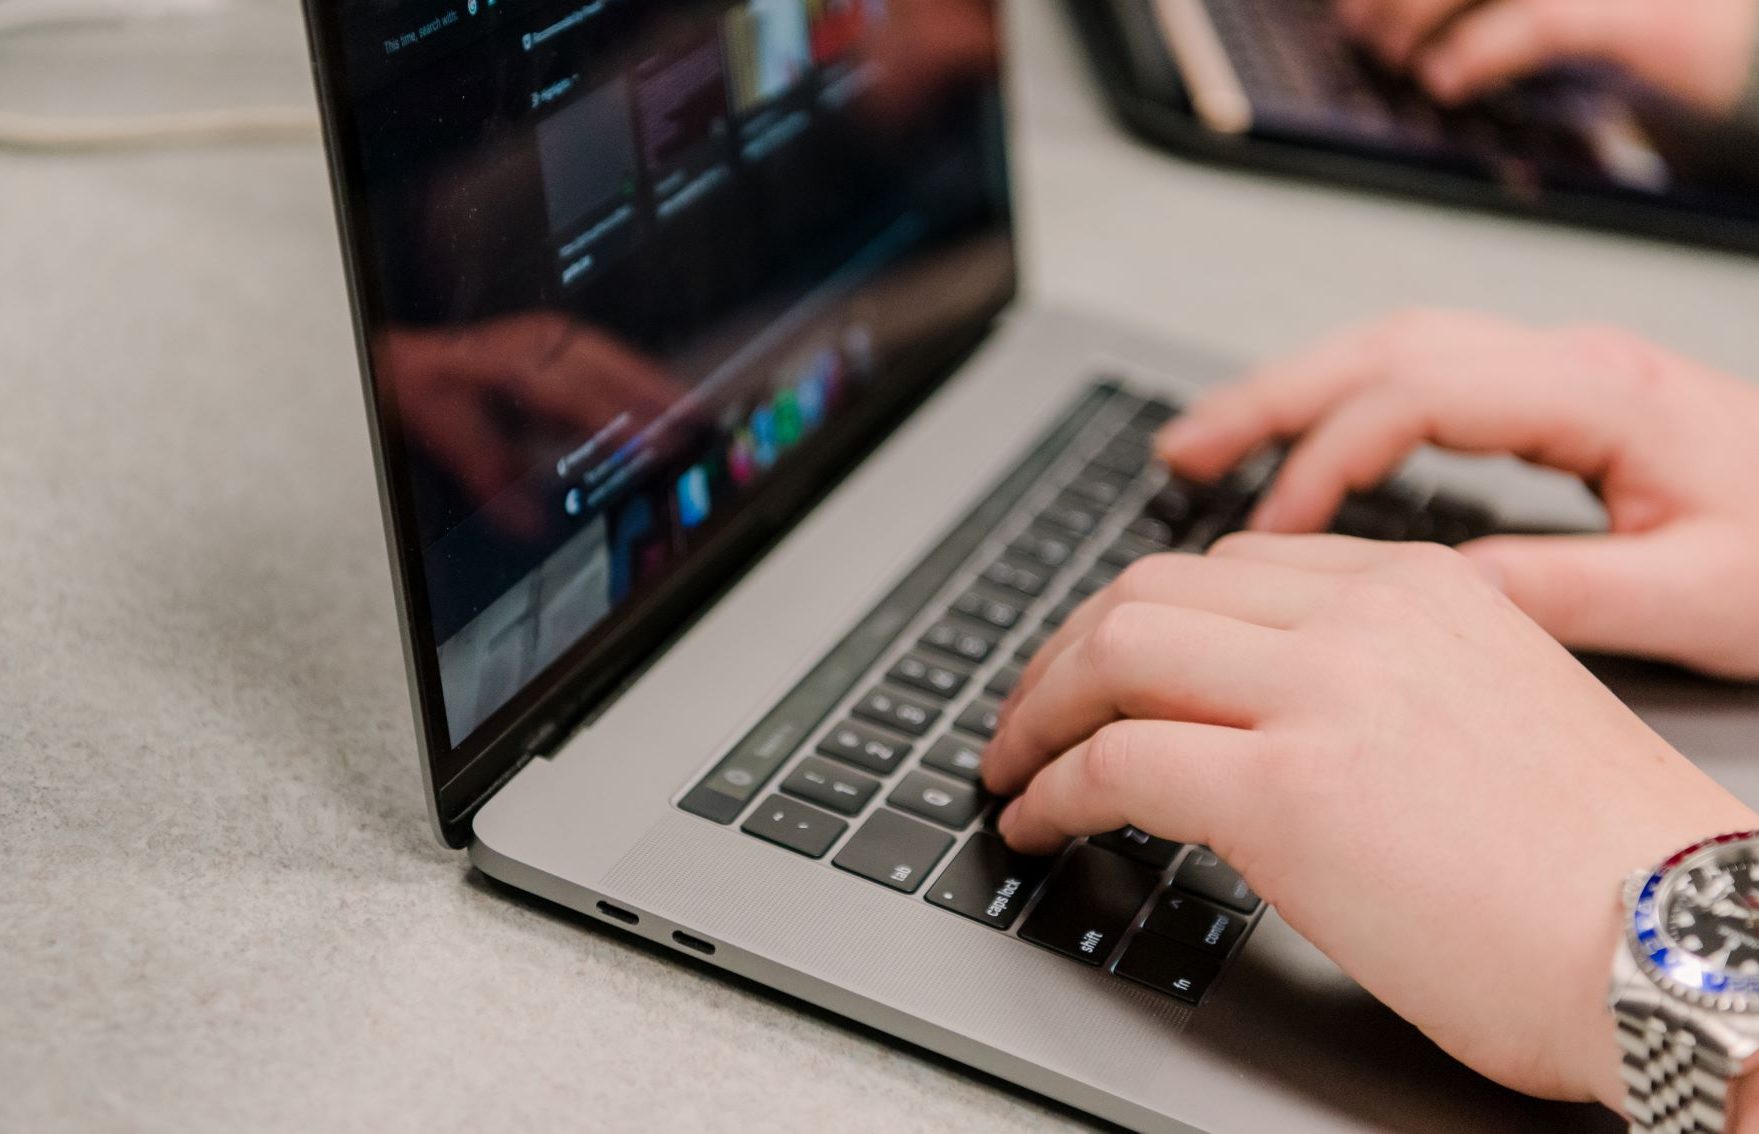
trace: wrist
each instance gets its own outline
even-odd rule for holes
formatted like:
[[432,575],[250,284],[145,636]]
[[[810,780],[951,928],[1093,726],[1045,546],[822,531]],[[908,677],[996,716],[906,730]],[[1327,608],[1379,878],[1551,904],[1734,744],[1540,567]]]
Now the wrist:
[[1736,1088],[1731,1099],[1731,1107],[1727,1123],[1727,1134],[1759,1134],[1759,1091],[1745,1089],[1746,1083]]
[[[1665,985],[1628,968],[1618,968],[1629,947],[1627,934],[1633,924],[1640,930],[1649,925],[1644,942],[1652,944],[1665,904],[1682,898],[1667,899],[1667,878],[1685,870],[1714,869],[1724,860],[1706,857],[1728,853],[1741,854],[1740,845],[1750,846],[1750,839],[1709,838],[1701,833],[1694,838],[1688,837],[1681,845],[1692,848],[1690,857],[1678,847],[1657,873],[1664,881],[1648,883],[1634,913],[1618,901],[1610,932],[1602,926],[1606,962],[1615,966],[1614,973],[1626,973],[1611,990],[1613,1000],[1632,1006],[1639,1019],[1647,1019],[1649,1012],[1641,1006],[1659,992],[1665,1002],[1671,997]],[[1590,1046],[1603,1052],[1600,1066],[1588,1068],[1586,1082],[1591,1095],[1623,1118],[1626,1114],[1629,1087],[1624,1079],[1626,1055],[1623,1048],[1630,1038],[1621,1039],[1616,1015],[1608,1003],[1594,1042]],[[1719,1128],[1726,1134],[1759,1134],[1759,1083],[1738,1080],[1729,1082],[1723,1107],[1724,1121]],[[1674,1072],[1660,1069],[1673,1066],[1662,1050],[1652,1046],[1648,1075],[1660,1075],[1661,1079],[1651,1079],[1640,1073],[1638,1081],[1651,1084],[1638,1090],[1644,1096]],[[1724,832],[1759,830],[1759,817],[1743,806],[1732,809]],[[1734,858],[1723,869],[1732,870],[1751,862],[1751,858]],[[1713,924],[1714,913],[1702,913],[1704,927]],[[1688,936],[1686,947],[1695,951],[1701,946]],[[1698,828],[1700,832],[1718,829],[1714,823]],[[1647,879],[1652,871],[1643,868],[1637,878]],[[1690,902],[1693,891],[1688,883],[1684,901]],[[1690,1011],[1683,1000],[1675,1006],[1682,1012]],[[1727,853],[1718,848],[1732,844],[1736,849]],[[1663,941],[1677,954],[1680,946]],[[1626,981],[1634,999],[1626,999]],[[1650,899],[1651,890],[1665,896]],[[1688,905],[1687,912],[1699,912],[1697,907]],[[1721,881],[1732,886],[1727,873]]]

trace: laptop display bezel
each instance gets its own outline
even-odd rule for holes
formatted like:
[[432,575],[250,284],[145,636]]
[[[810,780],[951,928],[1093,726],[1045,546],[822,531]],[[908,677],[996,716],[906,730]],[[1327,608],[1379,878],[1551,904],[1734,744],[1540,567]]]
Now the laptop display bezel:
[[[792,462],[663,584],[619,613],[619,625],[595,642],[578,642],[547,672],[529,684],[461,745],[450,742],[441,690],[437,643],[426,618],[427,600],[407,451],[391,391],[375,380],[370,342],[387,321],[374,264],[357,135],[349,111],[344,33],[338,4],[305,0],[304,10],[350,303],[430,820],[439,838],[453,849],[468,845],[473,812],[532,757],[547,753],[590,716],[608,704],[846,476],[955,373],[1018,295],[1018,257],[1014,226],[1012,177],[1007,154],[1007,107],[999,74],[994,97],[1002,110],[997,147],[1000,230],[1008,251],[1005,286],[995,297],[890,369],[867,404],[826,428],[821,444]],[[1004,39],[998,26],[997,59]]]

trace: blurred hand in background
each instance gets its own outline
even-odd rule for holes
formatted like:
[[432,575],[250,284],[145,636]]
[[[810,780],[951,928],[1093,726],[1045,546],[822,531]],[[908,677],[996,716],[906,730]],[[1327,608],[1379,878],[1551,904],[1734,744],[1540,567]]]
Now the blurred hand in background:
[[546,468],[558,446],[572,445],[614,426],[623,439],[656,420],[683,397],[683,389],[650,360],[607,335],[558,313],[536,312],[494,319],[466,328],[390,330],[375,345],[374,356],[381,382],[391,391],[405,427],[429,458],[449,472],[470,501],[487,509],[494,524],[513,538],[534,538],[543,533],[548,515],[530,479],[534,469]]
[[1339,15],[1357,38],[1394,68],[1410,71],[1438,99],[1451,103],[1467,100],[1563,62],[1589,60],[1616,64],[1652,86],[1712,114],[1733,111],[1750,81],[1759,34],[1759,3],[1754,0],[1336,0]]

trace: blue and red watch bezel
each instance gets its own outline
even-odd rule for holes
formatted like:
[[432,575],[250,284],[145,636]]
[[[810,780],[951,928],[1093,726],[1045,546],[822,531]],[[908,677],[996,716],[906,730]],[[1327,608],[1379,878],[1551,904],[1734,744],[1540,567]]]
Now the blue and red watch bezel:
[[1635,896],[1631,910],[1630,937],[1634,953],[1652,975],[1694,997],[1721,1002],[1732,1000],[1759,1001],[1759,974],[1748,975],[1727,972],[1705,964],[1701,959],[1670,943],[1661,926],[1660,896],[1665,882],[1678,868],[1706,851],[1731,844],[1746,842],[1759,844],[1759,831],[1746,831],[1709,838],[1682,850],[1661,864],[1643,882]]

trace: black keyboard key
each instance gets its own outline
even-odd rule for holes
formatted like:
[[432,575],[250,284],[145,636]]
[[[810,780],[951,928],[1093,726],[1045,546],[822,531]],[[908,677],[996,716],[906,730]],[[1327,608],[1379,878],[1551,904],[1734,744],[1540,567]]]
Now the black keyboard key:
[[1158,547],[1128,536],[1122,538],[1112,545],[1100,556],[1099,563],[1122,570],[1140,560],[1165,551],[1165,547]]
[[1044,616],[1043,622],[1045,626],[1055,629],[1062,626],[1086,600],[1086,596],[1076,593],[1072,593],[1061,601]]
[[996,639],[965,626],[951,622],[941,622],[930,628],[921,640],[920,645],[972,664],[980,664],[987,660],[995,648]]
[[1432,530],[1429,539],[1450,546],[1455,546],[1493,534],[1496,529],[1495,517],[1491,512],[1479,506],[1448,497],[1436,497],[1429,502],[1427,512]]
[[1054,629],[1046,627],[1036,631],[1023,640],[1016,654],[1016,659],[1023,664],[1028,663],[1035,654],[1047,643],[1054,633]]
[[761,804],[742,827],[743,831],[814,859],[822,857],[847,828],[846,822],[806,805],[775,794]]
[[1035,524],[1053,534],[1066,534],[1077,540],[1084,539],[1097,529],[1101,518],[1095,511],[1058,502],[1052,505],[1040,514]]
[[1145,515],[1132,522],[1126,529],[1127,534],[1143,542],[1163,550],[1173,547],[1176,541],[1174,529],[1164,521],[1154,517]]
[[973,783],[980,779],[982,749],[979,744],[949,734],[936,741],[922,759],[923,765]]
[[1019,664],[1012,664],[998,671],[985,687],[985,693],[998,698],[1006,698],[1013,692],[1023,674],[1024,666]]
[[1222,961],[1154,934],[1142,933],[1133,939],[1114,969],[1116,974],[1191,1004],[1198,1004],[1221,971]]
[[969,680],[969,673],[941,665],[913,653],[900,660],[889,672],[888,678],[897,683],[932,695],[942,699],[950,699],[962,691]]
[[1094,475],[1083,475],[1070,484],[1066,490],[1063,499],[1072,505],[1104,512],[1117,504],[1130,482],[1126,477],[1104,474]]
[[957,830],[964,829],[982,810],[988,798],[968,782],[956,782],[918,770],[910,773],[888,798],[888,803],[892,806]]
[[1074,554],[1075,548],[1072,542],[1065,539],[1033,532],[1028,532],[1016,540],[1009,549],[1012,555],[1053,571],[1065,566]]
[[898,731],[913,737],[920,737],[926,734],[940,716],[940,709],[926,702],[912,698],[883,687],[872,689],[858,701],[852,711],[857,717]]
[[1357,538],[1393,542],[1401,542],[1421,538],[1430,525],[1420,524],[1414,511],[1392,505],[1384,499],[1366,496],[1354,496],[1344,501],[1330,526],[1333,533]]
[[1170,889],[1155,904],[1144,925],[1144,929],[1191,948],[1224,958],[1245,933],[1249,920],[1246,916],[1198,900],[1177,889]]
[[893,811],[882,809],[873,812],[833,861],[837,867],[906,893],[915,893],[954,841],[951,835]]
[[999,704],[994,701],[980,698],[962,711],[954,723],[956,728],[985,740],[993,738],[998,724]]
[[1071,590],[1071,594],[1085,598],[1091,597],[1103,590],[1113,582],[1121,572],[1101,566],[1096,566],[1075,583]]
[[998,588],[1014,592],[1026,598],[1038,598],[1049,585],[1049,573],[1042,568],[1018,563],[1004,557],[993,563],[984,571],[982,578],[985,583]]
[[975,834],[935,881],[926,896],[931,903],[1002,931],[1010,928],[1049,870],[1055,859],[1024,856],[1010,850],[1000,837],[980,832]]
[[1161,521],[1175,537],[1186,531],[1198,514],[1206,493],[1196,486],[1175,476],[1145,505],[1143,515]]
[[911,743],[855,721],[846,721],[827,733],[818,745],[818,751],[822,754],[882,775],[887,775],[896,770],[912,749]]
[[1261,901],[1240,875],[1207,848],[1196,846],[1180,865],[1174,879],[1175,885],[1184,890],[1247,914],[1254,913]]
[[1138,910],[1158,884],[1159,873],[1137,862],[1099,848],[1084,844],[1068,853],[1019,933],[1022,938],[1090,965],[1102,964],[1131,926]]
[[1179,851],[1181,844],[1157,838],[1132,827],[1127,827],[1120,830],[1089,838],[1089,843],[1127,856],[1161,871],[1169,867]]
[[1132,426],[1152,435],[1178,415],[1178,410],[1171,404],[1161,399],[1147,399],[1132,420]]
[[1090,474],[1104,475],[1108,474],[1133,477],[1141,473],[1148,461],[1147,444],[1140,442],[1117,441],[1111,444],[1094,456],[1087,468]]
[[880,787],[879,781],[841,767],[831,761],[809,756],[782,783],[781,790],[789,794],[848,815],[858,814]]
[[1014,605],[988,596],[978,591],[970,591],[960,596],[954,603],[952,609],[957,615],[974,620],[994,629],[1006,632],[1014,628],[1018,623],[1022,615],[1021,609]]

